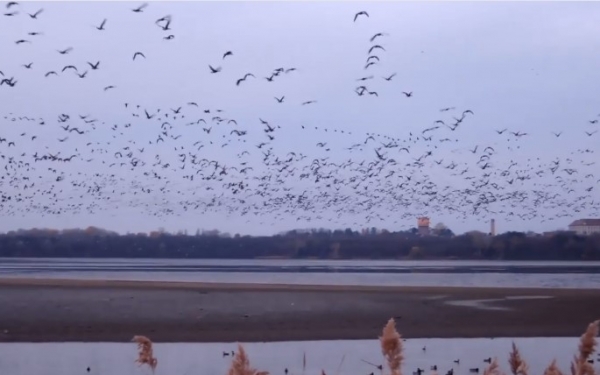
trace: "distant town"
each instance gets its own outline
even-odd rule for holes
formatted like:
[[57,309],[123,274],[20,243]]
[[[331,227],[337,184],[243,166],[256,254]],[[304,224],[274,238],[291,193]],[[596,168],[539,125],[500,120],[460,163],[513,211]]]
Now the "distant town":
[[394,232],[373,228],[356,231],[349,228],[336,230],[320,229],[294,230],[271,236],[245,236],[219,232],[218,230],[170,233],[160,230],[148,233],[120,234],[93,227],[67,230],[37,229],[12,231],[0,235],[0,257],[82,257],[105,258],[215,258],[360,259],[470,259],[525,260],[600,260],[600,219],[577,219],[565,230],[541,233],[527,232],[509,232],[497,234],[496,222],[491,219],[489,232],[471,231],[457,236],[441,222],[431,227],[429,218],[420,216],[417,220],[417,226],[408,230]]
[[[531,232],[526,232],[527,236],[552,235],[560,233],[568,233],[580,235],[589,235],[600,234],[600,219],[595,219],[581,219],[573,221],[568,227],[568,229],[541,233]],[[421,217],[417,219],[417,225],[416,229],[419,234],[423,236],[438,235],[447,229],[446,226],[440,223],[436,227],[432,228],[430,226],[430,219],[427,217]],[[489,236],[496,236],[497,232],[495,219],[490,219],[490,225]]]

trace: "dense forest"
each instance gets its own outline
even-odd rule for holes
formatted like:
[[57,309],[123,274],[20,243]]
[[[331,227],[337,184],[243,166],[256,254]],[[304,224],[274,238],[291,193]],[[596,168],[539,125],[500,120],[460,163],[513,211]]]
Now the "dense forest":
[[246,236],[223,234],[217,231],[201,232],[191,235],[184,233],[170,234],[161,231],[122,235],[91,227],[84,230],[54,230],[40,229],[13,231],[0,235],[0,257],[86,257],[109,258],[268,258],[373,259],[495,259],[518,260],[600,260],[600,236],[580,236],[567,232],[558,232],[546,235],[537,235],[529,233],[509,232],[494,237],[478,231],[456,236],[449,230],[433,231],[431,236],[420,236],[416,229],[400,232],[370,230],[359,233],[350,229],[333,231],[325,230],[293,231],[273,236]]

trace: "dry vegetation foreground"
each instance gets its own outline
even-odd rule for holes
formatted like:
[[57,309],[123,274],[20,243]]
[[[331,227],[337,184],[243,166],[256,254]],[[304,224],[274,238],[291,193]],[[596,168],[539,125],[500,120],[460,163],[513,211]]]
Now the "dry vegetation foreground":
[[361,287],[200,284],[188,283],[76,281],[22,279],[18,280],[0,280],[0,342],[22,341],[33,342],[56,341],[128,341],[135,335],[145,335],[159,342],[214,342],[343,339],[372,339],[381,331],[381,323],[392,317],[407,338],[426,337],[489,337],[576,336],[581,333],[581,323],[597,320],[600,310],[600,290],[578,290],[471,288]]
[[[405,360],[403,339],[397,330],[393,317],[385,325],[379,340],[383,360],[381,365],[371,364],[381,371],[381,375],[403,375],[402,366]],[[596,350],[600,319],[589,324],[585,332],[581,335],[577,351],[570,363],[570,375],[597,375],[593,366],[594,360],[593,355]],[[242,345],[238,343],[238,349],[234,354],[233,359],[226,375],[269,375],[269,371],[260,371],[252,367],[249,358]],[[154,373],[158,364],[158,358],[154,357],[152,341],[147,336],[134,336],[132,341],[136,342],[138,346],[138,358],[134,361],[141,366],[149,366]],[[513,341],[511,353],[507,359],[511,375],[530,375],[529,366],[525,358],[524,359]],[[505,375],[506,373],[502,371],[497,358],[490,358],[488,367],[483,370],[483,375]],[[558,375],[569,374],[560,369],[557,365],[556,360],[552,360],[544,370],[543,375]],[[304,353],[302,374],[306,374],[306,353]],[[437,375],[437,365],[432,370],[432,375]],[[422,374],[426,370],[418,369],[416,374]],[[479,367],[474,371],[470,370],[470,373],[479,373]],[[453,374],[453,370],[450,370],[447,375]],[[327,375],[322,369],[321,375]],[[285,373],[289,373],[286,368]]]

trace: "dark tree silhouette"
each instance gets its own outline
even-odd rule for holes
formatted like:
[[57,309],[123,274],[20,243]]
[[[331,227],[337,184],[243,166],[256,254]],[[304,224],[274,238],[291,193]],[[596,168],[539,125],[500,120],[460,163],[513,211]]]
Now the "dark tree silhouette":
[[56,230],[38,229],[13,231],[0,235],[0,257],[65,257],[132,258],[259,258],[266,257],[339,259],[408,259],[416,256],[420,259],[488,259],[521,260],[600,260],[600,236],[580,236],[567,232],[545,236],[541,235],[530,236],[523,233],[511,232],[493,237],[479,232],[474,232],[456,236],[445,230],[437,236],[419,236],[415,228],[401,232],[378,231],[373,228],[361,233],[348,229],[334,230],[291,231],[280,235],[259,237],[222,234],[217,231],[198,232],[194,235],[165,233],[161,231],[123,235],[91,227],[84,230]]

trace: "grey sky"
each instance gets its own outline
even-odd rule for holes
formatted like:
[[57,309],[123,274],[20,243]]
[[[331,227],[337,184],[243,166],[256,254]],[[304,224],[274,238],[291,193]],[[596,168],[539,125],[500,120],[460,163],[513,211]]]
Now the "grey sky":
[[[146,231],[161,227],[171,230],[202,228],[244,233],[271,233],[300,227],[380,227],[393,230],[414,227],[417,215],[426,214],[435,223],[442,221],[456,231],[487,230],[489,218],[495,217],[500,231],[515,229],[548,230],[565,227],[574,218],[599,215],[599,189],[583,190],[598,183],[600,164],[593,164],[599,150],[600,133],[586,136],[600,127],[588,122],[600,115],[600,4],[592,2],[151,2],[141,14],[130,10],[142,3],[114,2],[25,2],[11,9],[20,11],[16,17],[0,17],[0,72],[19,81],[14,87],[0,86],[0,136],[15,141],[16,147],[0,144],[2,169],[8,158],[30,162],[36,170],[14,172],[0,183],[2,194],[25,194],[27,199],[0,205],[1,230],[36,227],[82,227],[93,225],[121,231]],[[261,172],[262,152],[254,146],[266,140],[259,118],[278,126],[272,152],[282,160],[290,150],[308,156],[299,166],[309,166],[313,158],[330,157],[329,162],[377,160],[373,149],[388,141],[382,137],[354,152],[346,148],[365,141],[367,132],[403,139],[416,136],[440,119],[449,123],[467,109],[474,111],[455,133],[444,127],[434,132],[434,141],[412,144],[410,156],[395,149],[381,151],[404,166],[430,149],[433,153],[423,166],[399,170],[395,176],[373,182],[368,193],[374,205],[347,212],[351,201],[367,198],[344,186],[347,200],[328,206],[323,196],[313,212],[285,212],[285,208],[262,216],[227,214],[226,206],[241,207],[220,183],[190,181],[181,177],[196,171],[177,170],[179,153],[196,152],[192,144],[200,140],[205,146],[197,156],[239,167],[239,154],[248,149],[249,179]],[[486,146],[494,147],[490,183],[496,181],[505,188],[504,193],[538,190],[560,195],[532,210],[535,199],[526,200],[527,208],[489,208],[497,213],[462,214],[420,205],[394,206],[391,194],[372,191],[399,185],[410,171],[417,179],[425,174],[439,187],[467,188],[472,183],[437,165],[434,160],[468,165],[476,177],[484,173],[475,163]],[[131,168],[108,167],[114,153],[125,147],[147,148],[141,157],[150,171],[156,156],[173,167],[160,170],[166,180],[156,181]],[[161,131],[161,122],[144,120],[143,110],[169,112],[181,105],[186,119],[170,120],[170,135],[182,135],[177,141],[150,145]],[[299,170],[283,184],[292,195],[336,190],[299,178]],[[48,194],[31,196],[31,190],[52,186],[66,212],[59,215],[39,215],[40,208],[50,202]],[[510,171],[545,168],[548,173],[508,185],[508,177],[499,175],[513,161],[519,164]],[[182,210],[181,200],[207,200],[225,190],[222,208]],[[390,34],[376,40],[387,50],[378,52],[380,63],[364,70],[370,37],[379,31]],[[547,169],[559,158],[562,168],[578,169],[575,175],[559,174],[577,191],[569,196]],[[210,137],[198,126],[185,125],[202,117],[209,123],[215,114],[239,123],[214,125]],[[32,155],[60,152],[61,156],[78,155],[71,163],[33,162]],[[56,119],[62,112],[71,115],[71,126],[87,130],[83,136],[63,131]],[[357,78],[375,76],[363,84],[378,92],[378,97],[356,95]],[[278,67],[298,69],[269,82],[263,79]],[[171,31],[162,31],[153,21],[165,15],[172,15]],[[68,206],[77,202],[104,208],[92,214]],[[61,68],[71,63],[89,74],[84,80]],[[101,199],[86,192],[95,181],[104,187]],[[36,186],[24,193],[22,177],[35,178]],[[20,116],[45,119],[46,125],[16,120]],[[236,88],[235,81],[249,71],[255,75]],[[94,126],[82,123],[78,114],[99,120]],[[270,199],[252,196],[244,204],[259,204]],[[248,130],[246,137],[229,136],[231,129]],[[354,13],[365,9],[370,15],[353,22]],[[508,211],[531,213],[526,219],[507,215]],[[141,106],[139,119],[124,103]],[[151,193],[133,194],[134,186],[153,189]],[[174,210],[169,216],[152,216],[162,208]],[[219,74],[209,74],[208,64],[224,68]],[[87,63],[101,60],[100,69],[92,72]],[[143,52],[147,59],[131,60],[135,51]],[[45,8],[36,21],[26,15]],[[158,192],[167,179],[171,193]],[[61,55],[55,50],[73,47],[71,54]],[[509,131],[529,133],[518,140]],[[87,142],[100,142],[93,154]],[[106,17],[106,31],[95,30]],[[326,142],[330,152],[316,146],[317,142]],[[72,181],[90,184],[85,188],[72,186]],[[389,83],[380,77],[398,73]],[[223,52],[232,50],[234,55],[222,60]],[[440,113],[443,107],[456,107],[455,111]],[[200,109],[185,105],[190,101],[198,102]],[[45,33],[40,36],[27,36],[32,30]],[[401,91],[413,91],[413,97],[407,99]],[[351,176],[339,169],[338,179]],[[459,142],[438,142],[447,136]],[[54,69],[60,76],[43,77]],[[382,217],[366,222],[371,213]],[[480,145],[476,156],[468,150]],[[16,45],[20,38],[33,42]],[[273,99],[285,95],[284,104]],[[66,180],[54,181],[62,172]],[[116,182],[107,183],[107,172]],[[501,136],[494,130],[509,129]],[[34,62],[30,70],[21,65]],[[310,99],[318,102],[302,107]],[[56,141],[68,135],[68,142]],[[172,33],[174,40],[162,39]],[[108,85],[117,87],[104,93]]]

